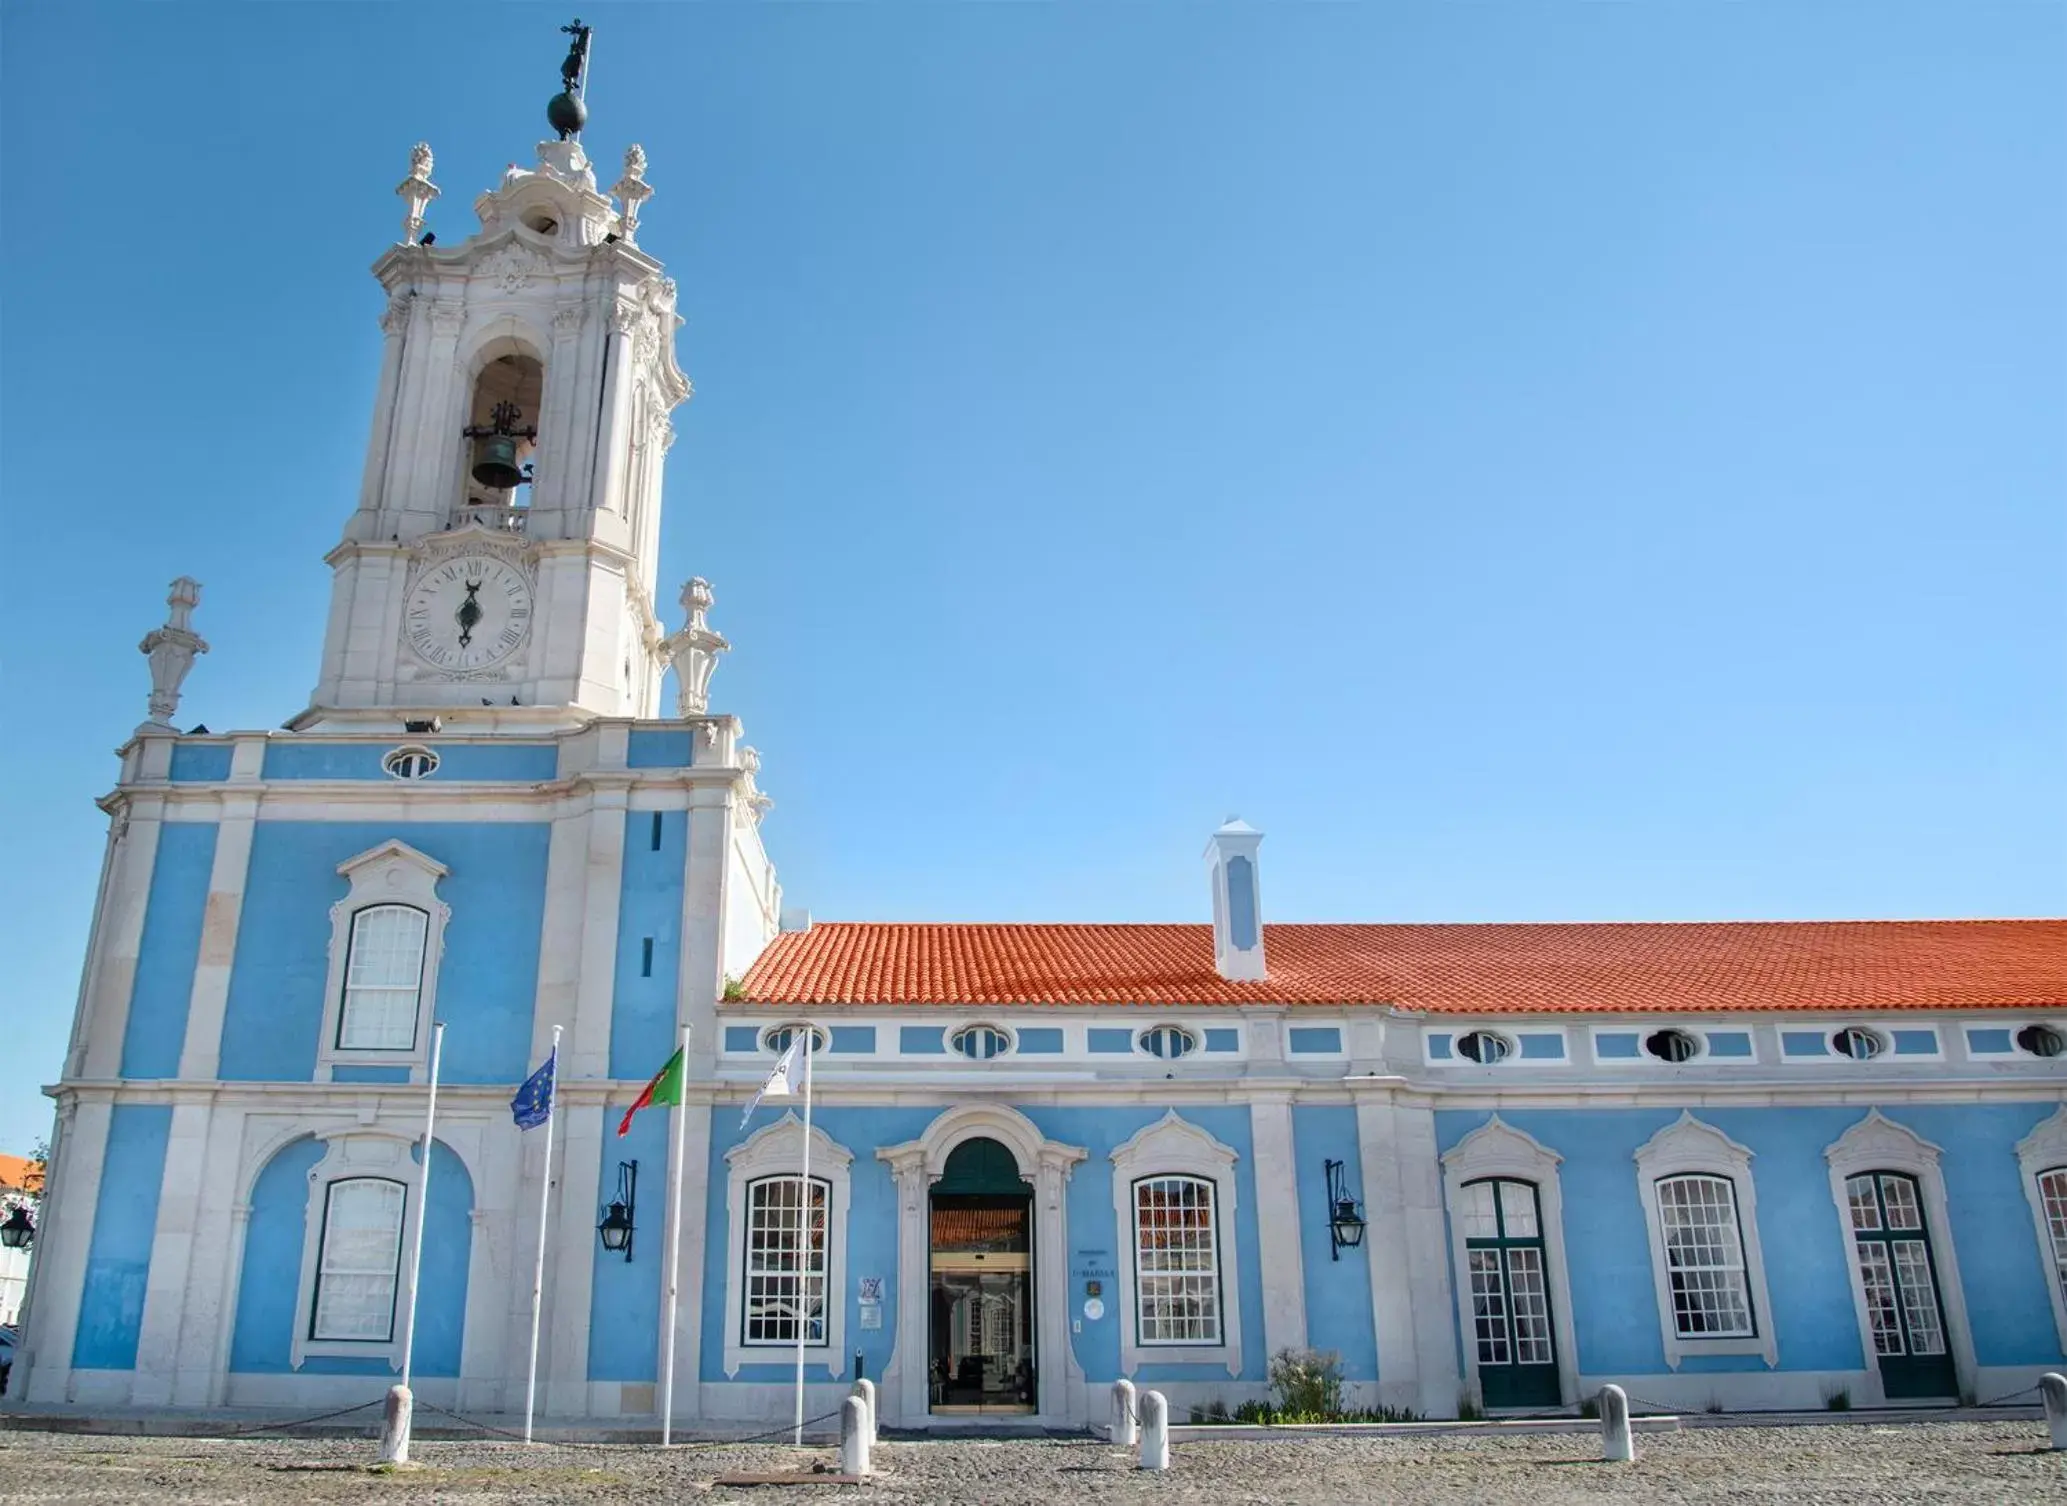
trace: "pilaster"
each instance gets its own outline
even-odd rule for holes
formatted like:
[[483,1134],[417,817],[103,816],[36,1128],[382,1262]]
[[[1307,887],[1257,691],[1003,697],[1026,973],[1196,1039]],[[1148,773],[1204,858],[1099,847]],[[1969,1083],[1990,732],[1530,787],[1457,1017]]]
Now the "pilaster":
[[[675,1328],[674,1413],[677,1420],[697,1418],[701,1413],[701,1376],[700,1337],[708,1220],[705,1178],[710,1159],[712,1105],[687,1103],[674,1111],[687,1116],[683,1128],[683,1162],[680,1176],[670,1176],[670,1218],[672,1198],[679,1192],[683,1199],[676,1275],[679,1298]],[[831,1294],[830,1300],[844,1301],[844,1294]]]
[[203,1200],[212,1173],[222,1174],[210,1165],[210,1104],[205,1099],[177,1102],[173,1106],[129,1404],[139,1407],[167,1406],[174,1402],[186,1308],[197,1240],[204,1225]]
[[[71,1361],[112,1114],[112,1103],[103,1097],[86,1103],[75,1098],[60,1109],[62,1153],[60,1164],[54,1167],[32,1268],[34,1301],[25,1352],[17,1365],[27,1364],[24,1398],[31,1403],[61,1403],[71,1400]],[[10,1399],[17,1388],[10,1382]]]
[[540,1368],[540,1407],[547,1416],[580,1416],[589,1413],[588,1351],[593,1267],[598,1247],[596,1225],[601,1165],[608,1105],[563,1109],[556,1153],[560,1159],[560,1186],[551,1217],[547,1275],[549,1298],[542,1321]]
[[1299,1168],[1296,1152],[1290,1094],[1272,1093],[1255,1095],[1250,1106],[1258,1225],[1270,1255],[1262,1262],[1264,1335],[1267,1354],[1274,1355],[1285,1348],[1304,1349],[1308,1343],[1302,1236],[1298,1199]]
[[[209,1080],[217,1077],[222,1028],[240,924],[259,797],[255,792],[224,793],[195,973],[190,995],[186,1032],[178,1070],[182,1080]],[[257,781],[264,750],[263,739],[239,739],[233,748],[231,782]]]
[[615,953],[621,896],[628,792],[624,787],[598,787],[591,791],[591,807],[587,821],[578,979],[573,1019],[566,1039],[570,1075],[584,1078],[610,1078],[609,1050],[615,976]]
[[[123,1041],[139,957],[163,809],[160,797],[141,795],[116,811],[116,847],[102,912],[98,952],[89,962],[85,1030],[78,1061],[67,1064],[67,1076],[109,1080],[119,1076]],[[146,745],[169,743],[169,738],[145,738]]]
[[723,987],[724,886],[735,816],[734,792],[728,787],[697,786],[691,789],[683,902],[681,971],[679,976],[678,1021],[691,1026],[690,1059],[685,1065],[698,1078],[714,1076],[718,1044],[716,1037],[716,1005]]
[[1454,1415],[1460,1387],[1450,1284],[1445,1265],[1446,1238],[1432,1109],[1400,1107],[1388,1098],[1360,1097],[1356,1107],[1367,1226],[1366,1238],[1379,1364],[1379,1390],[1383,1404],[1409,1408],[1433,1418]]

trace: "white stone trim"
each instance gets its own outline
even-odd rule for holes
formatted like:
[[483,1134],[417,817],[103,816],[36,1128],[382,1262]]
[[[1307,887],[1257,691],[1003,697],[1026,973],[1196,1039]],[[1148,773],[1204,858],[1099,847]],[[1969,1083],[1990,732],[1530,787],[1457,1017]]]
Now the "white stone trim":
[[1257,1167],[1281,1168],[1283,1173],[1257,1177],[1258,1227],[1269,1232],[1272,1242],[1272,1257],[1262,1263],[1263,1334],[1266,1354],[1308,1347],[1308,1320],[1302,1227],[1298,1199],[1300,1168],[1290,1094],[1260,1092],[1250,1100],[1252,1148]]
[[[1242,1368],[1242,1322],[1240,1295],[1238,1195],[1234,1168],[1239,1154],[1170,1109],[1161,1120],[1143,1128],[1111,1152],[1117,1237],[1125,1243],[1115,1263],[1120,1287],[1120,1371],[1130,1377],[1145,1364],[1223,1366],[1230,1377],[1239,1376]],[[1144,1344],[1140,1340],[1135,1267],[1138,1257],[1134,1186],[1140,1179],[1166,1175],[1195,1177],[1214,1185],[1216,1254],[1221,1291],[1221,1343],[1209,1345]]]
[[1536,1189],[1545,1259],[1561,1405],[1576,1406],[1579,1400],[1579,1368],[1563,1222],[1559,1167],[1563,1157],[1524,1132],[1507,1124],[1496,1114],[1442,1155],[1445,1206],[1450,1219],[1453,1283],[1465,1369],[1464,1384],[1475,1401],[1483,1402],[1471,1301],[1466,1240],[1459,1227],[1462,1190],[1466,1184],[1494,1177],[1530,1183]]
[[[290,1353],[291,1367],[298,1372],[310,1356],[343,1356],[380,1359],[399,1372],[406,1321],[404,1306],[413,1298],[407,1287],[406,1255],[423,1212],[418,1194],[418,1169],[409,1140],[383,1131],[316,1131],[327,1153],[307,1174],[308,1193],[304,1214],[304,1246],[296,1293]],[[324,1340],[309,1338],[311,1309],[322,1242],[329,1189],[334,1182],[374,1177],[396,1182],[404,1189],[404,1211],[397,1248],[395,1315],[389,1339],[384,1342]],[[258,1163],[261,1170],[271,1157]]]
[[[1753,1152],[1683,1110],[1679,1119],[1656,1133],[1634,1153],[1651,1250],[1655,1296],[1666,1363],[1676,1372],[1685,1356],[1707,1354],[1759,1354],[1770,1368],[1777,1366],[1777,1342],[1757,1223],[1755,1186],[1750,1169]],[[1743,1240],[1747,1290],[1752,1306],[1754,1334],[1748,1337],[1707,1339],[1681,1337],[1676,1326],[1656,1183],[1663,1178],[1688,1174],[1724,1177],[1733,1185],[1739,1234]]]
[[1034,1189],[1034,1274],[1038,1368],[1038,1417],[1080,1423],[1088,1416],[1085,1380],[1070,1341],[1070,1275],[1066,1188],[1073,1166],[1087,1157],[1086,1149],[1048,1140],[1026,1115],[1000,1103],[976,1102],[947,1109],[930,1122],[917,1140],[877,1149],[877,1158],[891,1166],[896,1185],[899,1235],[897,1261],[898,1301],[896,1337],[879,1396],[885,1419],[905,1424],[921,1423],[930,1413],[927,1391],[930,1309],[930,1188],[944,1172],[946,1159],[958,1145],[974,1137],[995,1139],[1013,1154],[1021,1175]]
[[[742,1337],[745,1244],[748,1184],[764,1179],[797,1176],[803,1147],[803,1122],[791,1111],[725,1153],[728,1166],[724,1368],[729,1379],[748,1363],[783,1363],[794,1358],[796,1344],[747,1344]],[[833,1377],[843,1376],[845,1360],[845,1274],[852,1154],[814,1125],[810,1132],[810,1179],[829,1184],[824,1300],[826,1306],[825,1343],[804,1345],[807,1364],[824,1363]]]
[[[316,1081],[334,1081],[334,1069],[343,1065],[409,1066],[412,1082],[425,1082],[443,936],[451,911],[436,894],[436,884],[450,872],[443,864],[398,839],[391,839],[338,865],[337,872],[349,880],[349,893],[330,908],[331,933],[321,1030],[318,1042]],[[361,911],[386,904],[404,904],[426,913],[427,921],[414,1043],[409,1050],[348,1049],[337,1045],[354,917]]]
[[1960,1391],[1975,1394],[1977,1364],[1954,1244],[1939,1147],[1873,1109],[1824,1150],[1845,1256],[1865,1370],[1863,1405],[1886,1404],[1844,1184],[1850,1176],[1888,1170],[1915,1178],[1922,1198],[1933,1269]]
[[2064,1289],[2037,1178],[2042,1172],[2067,1166],[2067,1105],[2063,1105],[2031,1131],[2015,1148],[2025,1195],[2031,1208],[2044,1276],[2062,1353],[2067,1353],[2067,1293]]

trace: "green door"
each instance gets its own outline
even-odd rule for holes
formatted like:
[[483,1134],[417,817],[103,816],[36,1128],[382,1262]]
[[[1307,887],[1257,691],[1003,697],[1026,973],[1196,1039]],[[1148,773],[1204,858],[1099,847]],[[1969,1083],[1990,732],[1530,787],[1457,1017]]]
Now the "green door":
[[1557,1406],[1561,1399],[1537,1190],[1532,1183],[1491,1178],[1463,1186],[1460,1222],[1465,1240],[1479,1378],[1486,1409]]
[[1847,1199],[1867,1311],[1886,1397],[1891,1398],[1952,1398],[1958,1395],[1957,1378],[1947,1343],[1932,1254],[1916,1180],[1896,1172],[1861,1174],[1847,1179]]

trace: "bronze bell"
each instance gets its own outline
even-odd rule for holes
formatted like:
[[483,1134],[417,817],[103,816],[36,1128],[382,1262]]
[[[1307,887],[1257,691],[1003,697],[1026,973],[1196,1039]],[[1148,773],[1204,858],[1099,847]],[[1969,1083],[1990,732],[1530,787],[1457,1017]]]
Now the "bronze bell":
[[472,475],[477,482],[492,489],[507,491],[521,484],[524,478],[519,461],[518,442],[515,436],[504,434],[490,434],[479,439]]

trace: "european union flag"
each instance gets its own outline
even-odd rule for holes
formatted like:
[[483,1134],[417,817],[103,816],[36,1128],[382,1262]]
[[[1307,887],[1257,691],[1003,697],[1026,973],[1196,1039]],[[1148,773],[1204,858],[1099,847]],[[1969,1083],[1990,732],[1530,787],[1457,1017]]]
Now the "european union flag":
[[555,1080],[557,1050],[555,1049],[541,1066],[520,1086],[511,1103],[514,1120],[519,1129],[528,1130],[546,1123],[550,1117]]

